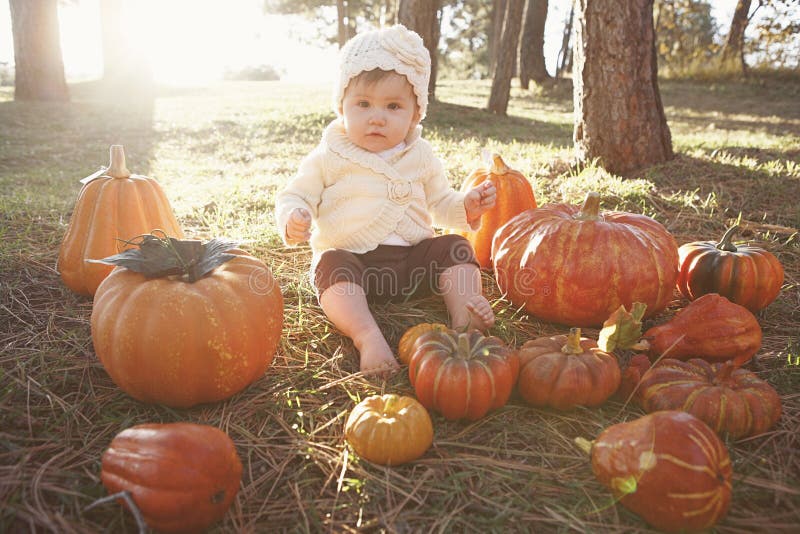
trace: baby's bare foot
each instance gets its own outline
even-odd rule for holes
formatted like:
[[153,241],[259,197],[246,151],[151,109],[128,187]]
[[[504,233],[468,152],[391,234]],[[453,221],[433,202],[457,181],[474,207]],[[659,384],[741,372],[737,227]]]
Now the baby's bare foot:
[[360,354],[360,370],[366,375],[381,375],[385,377],[400,369],[399,365],[383,335],[379,331],[362,337],[357,344],[357,348]]
[[470,314],[470,319],[469,328],[483,331],[494,325],[495,317],[491,306],[487,299],[481,295],[477,295],[470,298],[466,303],[466,307]]

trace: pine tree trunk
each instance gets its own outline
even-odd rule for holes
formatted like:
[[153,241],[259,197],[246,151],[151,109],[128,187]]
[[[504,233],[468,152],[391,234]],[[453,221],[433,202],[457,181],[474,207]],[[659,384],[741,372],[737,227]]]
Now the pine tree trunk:
[[548,0],[528,0],[520,47],[520,82],[523,89],[528,89],[530,80],[541,82],[549,78],[544,57],[544,33],[548,7]]
[[751,0],[738,0],[734,13],[730,29],[724,46],[721,52],[721,61],[724,67],[738,74],[744,74],[746,66],[744,59],[744,34],[749,21],[748,15],[751,4]]
[[653,22],[653,0],[577,0],[575,26],[576,34],[573,81],[574,89],[575,121],[574,139],[577,158],[584,163],[599,157],[601,165],[610,172],[623,173],[669,160],[673,157],[670,132],[666,121],[658,87]]
[[572,29],[574,17],[574,2],[573,4],[566,22],[562,38],[562,43],[557,63],[556,72],[556,78],[560,77],[565,72],[570,72],[572,67],[572,49],[569,45],[572,33]]
[[347,33],[345,23],[345,11],[344,0],[337,0],[337,35],[338,47],[341,49],[347,41]]
[[500,42],[504,20],[507,0],[492,0],[492,9],[491,13],[492,19],[489,30],[488,41],[488,46],[489,66],[488,73],[490,77],[494,78],[500,47]]
[[430,100],[435,100],[435,93],[438,59],[438,46],[441,28],[440,10],[441,6],[441,0],[400,0],[397,17],[399,23],[414,31],[420,35],[431,56],[431,73],[428,91]]
[[497,63],[493,80],[487,108],[490,112],[506,116],[510,93],[511,81],[517,56],[517,51],[524,4],[524,0],[507,0],[507,5],[502,32],[499,44],[499,52],[497,58]]
[[15,70],[15,100],[69,101],[69,92],[66,83],[60,41],[57,8],[57,0],[10,0],[10,8],[14,46]]

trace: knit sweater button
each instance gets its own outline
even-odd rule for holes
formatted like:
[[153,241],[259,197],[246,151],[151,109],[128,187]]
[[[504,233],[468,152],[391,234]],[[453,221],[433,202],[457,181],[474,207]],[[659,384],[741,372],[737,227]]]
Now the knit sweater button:
[[412,186],[410,182],[404,181],[396,181],[388,183],[388,192],[390,200],[398,204],[405,204],[411,201]]

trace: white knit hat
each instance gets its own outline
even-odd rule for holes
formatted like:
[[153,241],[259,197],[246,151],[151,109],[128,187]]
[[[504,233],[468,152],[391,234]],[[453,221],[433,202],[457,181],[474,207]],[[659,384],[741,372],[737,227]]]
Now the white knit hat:
[[352,38],[342,47],[339,57],[340,77],[339,82],[334,88],[333,101],[335,113],[340,114],[344,92],[351,79],[362,72],[378,69],[396,72],[405,76],[411,84],[417,99],[421,120],[425,117],[428,103],[428,88],[431,65],[430,55],[419,35],[400,24],[387,28],[361,33]]

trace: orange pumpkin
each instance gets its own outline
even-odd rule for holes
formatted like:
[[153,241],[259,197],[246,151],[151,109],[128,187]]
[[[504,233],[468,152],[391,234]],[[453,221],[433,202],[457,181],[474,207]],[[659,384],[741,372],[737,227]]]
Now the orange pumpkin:
[[148,526],[160,532],[195,532],[205,529],[223,517],[238,492],[242,473],[242,466],[232,440],[222,431],[212,426],[187,423],[143,424],[121,431],[102,455],[101,481],[111,494],[128,491]]
[[183,234],[170,205],[160,185],[153,179],[143,176],[131,174],[126,167],[124,151],[122,145],[113,145],[110,149],[110,164],[102,175],[87,181],[80,191],[65,235],[61,244],[57,267],[64,284],[74,292],[84,295],[94,295],[99,284],[112,271],[113,266],[85,261],[92,259],[101,259],[134,247],[127,241],[158,228],[171,236],[182,238]]
[[410,361],[413,351],[414,345],[419,337],[423,334],[430,331],[442,331],[447,329],[447,326],[441,323],[421,323],[407,329],[399,341],[398,346],[398,359],[403,363],[407,365]]
[[433,441],[433,426],[427,411],[415,398],[393,394],[371,396],[361,401],[351,412],[345,425],[345,438],[358,455],[376,464],[393,466],[402,464],[416,459],[423,455]]
[[526,210],[536,208],[537,205],[531,184],[523,174],[507,166],[500,155],[493,153],[491,163],[488,167],[479,167],[466,179],[462,186],[462,191],[466,192],[488,180],[494,184],[497,192],[496,202],[495,206],[481,217],[481,225],[478,231],[470,232],[458,232],[467,239],[474,248],[477,259],[482,269],[491,269],[492,238],[497,230],[516,215]]
[[527,402],[535,406],[549,406],[562,410],[567,410],[579,406],[596,406],[601,404],[616,391],[620,383],[620,370],[615,356],[599,349],[593,340],[581,337],[579,328],[572,328],[569,335],[561,335],[540,338],[526,342],[519,350],[520,370],[518,385],[519,392]]
[[718,433],[726,433],[735,439],[764,433],[775,424],[781,415],[781,404],[779,395],[770,385],[748,370],[735,368],[732,362],[710,364],[701,358],[682,361],[671,359],[662,359],[642,376],[639,391],[639,399],[646,412],[662,410],[681,410],[690,413],[706,423]]
[[700,531],[710,528],[726,514],[730,502],[732,469],[728,451],[717,435],[704,423],[688,413],[677,411],[659,411],[630,422],[620,423],[605,429],[593,443],[578,438],[578,445],[591,453],[592,468],[596,478],[613,492],[615,498],[656,528],[668,532]]
[[720,242],[700,241],[684,244],[679,249],[680,270],[677,283],[679,291],[691,301],[707,293],[717,293],[753,312],[761,310],[775,300],[779,293],[784,279],[783,267],[775,256],[762,248],[748,245],[734,245],[731,240],[738,229],[738,225],[734,225],[725,232]]
[[644,333],[643,338],[650,343],[650,354],[683,360],[693,357],[699,357],[711,362],[720,362],[732,359],[738,367],[749,360],[760,349],[762,338],[761,327],[753,314],[742,306],[733,303],[718,294],[711,293],[702,296],[681,310],[667,323],[651,328]]
[[596,193],[589,193],[582,207],[568,204],[549,204],[519,214],[498,230],[494,238],[492,250],[495,274],[499,288],[515,306],[523,306],[530,313],[543,320],[575,326],[599,326],[621,305],[629,307],[637,301],[646,305],[646,318],[662,311],[672,299],[677,275],[678,258],[676,241],[661,224],[647,216],[621,212],[599,212],[600,196]]
[[619,387],[614,395],[619,401],[626,402],[629,400],[638,398],[640,393],[639,384],[643,375],[650,369],[651,363],[647,355],[640,353],[633,356],[630,360],[628,365],[622,373],[622,375]]
[[446,418],[453,420],[464,418],[475,421],[490,411],[506,404],[518,377],[519,363],[516,352],[510,350],[497,338],[484,336],[476,331],[461,333],[449,329],[444,331],[433,331],[423,334],[417,341],[409,366],[409,378],[419,400],[425,408],[437,410]]
[[264,263],[218,239],[202,245],[199,241],[184,241],[145,236],[139,248],[126,251],[106,261],[124,266],[116,269],[102,282],[96,293],[91,318],[92,337],[96,354],[115,383],[133,397],[141,401],[183,407],[226,399],[261,377],[272,361],[281,334],[283,322],[283,301],[279,286]]

